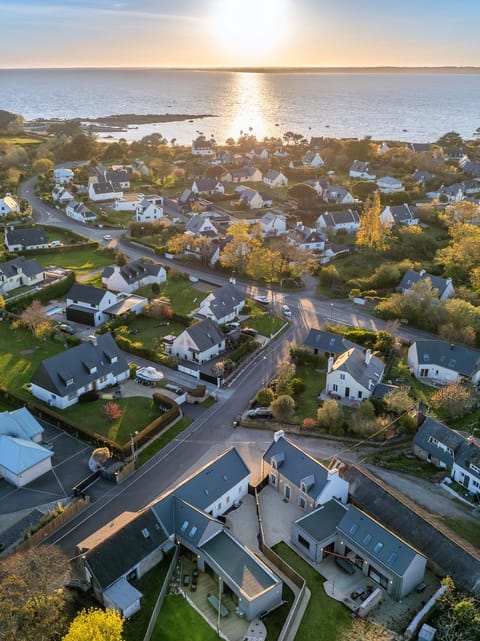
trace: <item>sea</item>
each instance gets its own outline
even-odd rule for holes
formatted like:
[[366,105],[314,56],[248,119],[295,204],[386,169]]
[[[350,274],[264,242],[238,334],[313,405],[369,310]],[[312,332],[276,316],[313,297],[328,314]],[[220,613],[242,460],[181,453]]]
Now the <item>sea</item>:
[[39,118],[92,118],[116,114],[209,114],[206,118],[180,122],[160,123],[136,126],[113,136],[134,140],[156,131],[170,141],[174,138],[178,144],[188,144],[201,133],[222,145],[229,136],[236,139],[243,133],[255,135],[260,142],[265,137],[282,137],[287,130],[306,136],[323,136],[341,138],[370,136],[375,140],[399,140],[415,142],[432,142],[448,131],[456,131],[471,140],[480,124],[480,74],[444,73],[374,73],[278,72],[270,73],[229,71],[145,69],[90,69],[42,69],[0,70],[0,108],[21,114],[28,120]]

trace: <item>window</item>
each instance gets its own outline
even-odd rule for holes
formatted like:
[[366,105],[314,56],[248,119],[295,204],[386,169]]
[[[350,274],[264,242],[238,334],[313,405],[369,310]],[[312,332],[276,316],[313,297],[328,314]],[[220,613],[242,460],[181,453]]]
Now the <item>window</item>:
[[287,501],[290,500],[291,490],[290,486],[286,485],[285,484],[284,493],[284,497]]
[[310,549],[310,542],[308,541],[303,537],[299,534],[298,537],[298,542],[304,547],[308,550]]
[[274,474],[270,474],[270,481],[273,486],[276,486],[276,478]]
[[338,390],[338,386],[337,384],[333,384],[332,388],[333,390],[333,392],[337,392]]
[[363,394],[361,390],[359,390],[357,394],[358,399],[362,399]]
[[345,374],[340,374],[340,380],[344,381],[345,379]]
[[299,505],[302,510],[305,510],[307,505],[306,502],[306,500],[302,497],[300,497],[299,500]]

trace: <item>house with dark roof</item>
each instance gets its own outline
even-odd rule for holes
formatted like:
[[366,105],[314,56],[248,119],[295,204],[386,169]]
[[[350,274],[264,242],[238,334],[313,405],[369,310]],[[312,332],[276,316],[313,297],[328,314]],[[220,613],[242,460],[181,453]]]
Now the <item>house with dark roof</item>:
[[415,208],[407,204],[395,206],[386,206],[380,215],[380,220],[382,224],[390,228],[394,225],[405,225],[409,226],[418,225],[419,223],[418,215]]
[[360,401],[370,398],[376,385],[382,381],[385,365],[381,359],[373,355],[369,348],[365,352],[357,346],[349,349],[335,359],[331,356],[328,360],[328,364],[325,390],[327,395],[347,401]]
[[165,348],[168,352],[179,359],[201,364],[207,362],[221,354],[225,349],[225,335],[218,325],[209,317],[186,328],[180,335],[176,337],[172,343]]
[[322,196],[326,188],[330,186],[331,183],[329,177],[324,177],[316,179],[308,179],[303,183],[311,187],[316,191],[318,196]]
[[407,360],[410,371],[417,379],[428,385],[446,385],[466,379],[473,384],[478,384],[480,380],[480,351],[470,348],[453,344],[443,340],[417,340],[409,347]]
[[136,221],[141,223],[146,222],[153,222],[162,218],[164,213],[163,206],[164,201],[162,196],[154,195],[143,196],[141,201],[137,205],[135,211],[135,217]]
[[110,315],[105,311],[117,303],[117,295],[105,289],[87,285],[75,283],[71,288],[67,294],[66,301],[66,316],[67,320],[77,322],[96,327],[110,319]]
[[32,376],[31,383],[31,391],[33,395],[51,406],[62,409],[77,403],[80,395],[91,390],[100,390],[129,378],[130,373],[127,361],[111,335],[109,333],[99,336],[93,336],[87,341],[43,361]]
[[446,202],[451,203],[461,202],[465,198],[464,183],[459,182],[449,185],[441,185],[438,189],[427,192],[426,196],[431,199],[439,199]]
[[285,501],[294,503],[302,510],[309,512],[335,498],[342,503],[346,503],[348,496],[348,483],[341,478],[337,469],[329,469],[286,438],[282,430],[274,433],[274,440],[263,455],[262,464],[262,478],[268,477],[268,482],[282,497]]
[[413,180],[418,184],[423,186],[428,181],[434,178],[434,175],[430,172],[425,170],[417,169],[416,169],[412,175]]
[[32,286],[42,282],[45,278],[44,269],[36,259],[27,259],[22,256],[0,264],[0,294],[4,295],[13,290],[19,287],[26,286]]
[[90,200],[94,202],[99,202],[122,199],[124,194],[123,188],[117,183],[102,181],[100,182],[90,183],[88,187],[88,195]]
[[89,185],[94,184],[109,183],[114,185],[121,190],[126,190],[130,188],[130,178],[128,172],[122,167],[108,169],[101,165],[98,166],[90,170],[88,181]]
[[415,455],[421,459],[441,468],[452,470],[455,459],[456,453],[464,447],[466,440],[464,436],[436,420],[431,417],[427,417],[419,428],[414,437],[412,443],[412,450]]
[[225,194],[225,189],[222,183],[218,179],[214,178],[196,178],[193,183],[191,189],[192,192],[198,194],[210,195],[215,194]]
[[452,478],[473,494],[480,494],[480,441],[471,436],[466,439],[464,447],[459,450],[455,455],[452,471]]
[[291,523],[290,541],[300,554],[316,564],[321,562],[329,553],[331,554],[334,550],[337,534],[336,528],[339,523],[347,511],[348,507],[334,498]]
[[280,605],[282,597],[282,582],[257,556],[239,543],[218,518],[240,501],[248,492],[250,472],[236,450],[232,447],[167,493],[140,514],[127,513],[78,544],[76,557],[73,562],[86,584],[93,587],[96,598],[107,607],[118,610],[126,617],[139,610],[142,595],[129,582],[139,578],[158,563],[169,549],[178,546],[183,553],[196,558],[198,569],[212,576],[222,591],[228,591],[238,605],[236,613],[251,621],[260,614]]
[[432,275],[428,273],[423,269],[418,272],[410,269],[406,271],[399,284],[397,290],[404,294],[408,294],[412,293],[412,287],[420,281],[429,280],[433,289],[437,291],[439,300],[445,300],[455,295],[455,291],[450,278],[444,278]]
[[241,167],[230,169],[227,173],[222,176],[222,181],[227,182],[241,183],[246,182],[258,182],[262,181],[262,172],[257,168],[249,165]]
[[141,287],[155,283],[160,284],[166,281],[166,270],[161,264],[152,262],[141,258],[130,262],[123,266],[113,265],[105,267],[102,273],[102,285],[108,289],[130,293]]
[[67,216],[79,222],[84,223],[94,222],[96,219],[96,214],[85,205],[84,203],[73,200],[66,205],[65,212]]
[[0,412],[0,477],[17,487],[22,487],[33,481],[50,470],[53,451],[41,445],[44,429],[25,407],[9,412]]
[[317,230],[322,231],[338,232],[340,230],[345,230],[349,233],[355,233],[360,227],[360,217],[357,211],[349,209],[345,210],[323,213],[317,218],[316,223]]
[[293,229],[288,230],[286,237],[288,243],[296,246],[305,251],[320,251],[325,248],[326,236],[322,233],[314,229],[304,226],[303,223],[297,223]]
[[471,161],[469,160],[464,163],[460,163],[462,167],[462,171],[467,174],[480,178],[480,162],[476,161]]
[[350,349],[355,347],[360,348],[359,346],[340,335],[314,328],[311,328],[303,344],[306,347],[312,350],[314,354],[329,357],[336,357]]
[[431,144],[429,143],[408,143],[405,148],[416,153],[424,153],[429,152],[431,148]]
[[273,210],[265,213],[259,221],[262,230],[263,236],[279,236],[286,233],[287,224],[286,215],[282,212],[278,212]]
[[375,180],[376,176],[370,169],[370,165],[368,161],[366,162],[358,160],[354,160],[349,170],[349,176],[353,178],[358,178],[364,180]]
[[185,229],[185,232],[198,236],[205,236],[207,235],[215,239],[218,235],[218,230],[212,221],[212,219],[209,212],[203,212],[205,213],[192,215],[187,222]]
[[264,174],[263,179],[264,184],[273,189],[277,187],[288,187],[288,179],[280,170],[270,169]]
[[204,136],[199,136],[196,140],[192,141],[191,151],[192,155],[209,156],[214,155],[214,148],[212,140],[207,140]]
[[234,284],[230,283],[212,292],[201,302],[196,315],[205,318],[209,318],[219,324],[223,324],[233,320],[238,317],[245,303],[245,296]]
[[401,181],[393,177],[389,176],[384,176],[386,177],[379,178],[376,182],[379,189],[382,193],[393,193],[404,190],[404,187]]
[[74,199],[73,195],[62,185],[55,185],[52,191],[52,200],[61,204],[64,204]]
[[351,193],[345,188],[341,186],[335,185],[328,185],[323,191],[322,197],[324,202],[332,204],[350,204],[355,202],[355,200]]
[[304,166],[315,167],[319,167],[324,166],[325,162],[319,153],[314,151],[307,151],[302,159],[302,163]]
[[48,240],[44,228],[39,226],[23,228],[8,227],[5,231],[5,246],[9,252],[17,252],[48,248]]

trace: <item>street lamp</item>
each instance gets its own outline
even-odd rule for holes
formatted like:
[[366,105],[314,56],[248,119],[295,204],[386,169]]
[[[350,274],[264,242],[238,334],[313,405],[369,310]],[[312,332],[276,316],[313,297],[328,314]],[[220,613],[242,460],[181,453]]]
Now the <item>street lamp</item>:
[[136,431],[130,434],[130,440],[132,456],[133,461],[135,466],[137,465],[138,457],[138,445],[135,439],[135,438],[138,434],[138,431]]
[[264,385],[262,386],[266,387],[267,385],[267,358],[264,354],[263,359],[264,381]]
[[333,313],[334,303],[330,303],[330,319],[332,322],[333,318]]

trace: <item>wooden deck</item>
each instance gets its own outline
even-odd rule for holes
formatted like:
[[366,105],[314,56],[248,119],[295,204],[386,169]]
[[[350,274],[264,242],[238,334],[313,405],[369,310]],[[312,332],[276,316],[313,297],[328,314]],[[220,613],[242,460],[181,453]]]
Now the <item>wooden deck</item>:
[[[208,600],[209,594],[213,594],[218,597],[218,584],[214,581],[210,575],[200,572],[198,578],[196,591],[191,591],[189,587],[184,589],[187,598],[208,621],[213,628],[217,631],[218,615]],[[220,631],[231,641],[241,641],[245,638],[249,625],[245,617],[241,617],[236,614],[237,606],[230,595],[222,594],[222,604],[229,610],[229,614],[225,617],[221,616],[219,621]],[[194,566],[193,562],[182,556],[182,582],[184,574],[189,574],[191,577]]]

